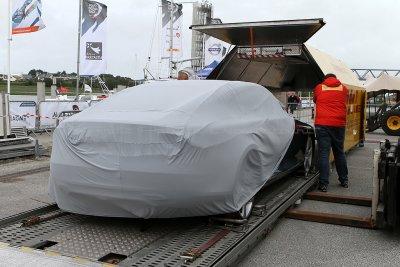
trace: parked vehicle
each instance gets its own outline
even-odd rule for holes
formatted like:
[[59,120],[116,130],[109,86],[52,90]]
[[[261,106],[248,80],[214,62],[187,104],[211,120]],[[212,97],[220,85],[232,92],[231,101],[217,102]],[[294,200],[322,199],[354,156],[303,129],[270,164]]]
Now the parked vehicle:
[[61,209],[76,213],[99,216],[120,217],[162,218],[213,215],[239,212],[243,218],[249,216],[254,196],[271,180],[276,180],[304,165],[307,172],[311,165],[313,146],[313,132],[311,126],[296,121],[281,108],[278,100],[265,88],[254,83],[222,81],[197,81],[154,82],[125,90],[61,122],[54,134],[51,164],[50,193]]
[[400,136],[400,94],[400,90],[379,90],[379,91],[368,92],[367,111],[367,128],[368,132],[374,131],[380,128],[388,135],[395,136]]

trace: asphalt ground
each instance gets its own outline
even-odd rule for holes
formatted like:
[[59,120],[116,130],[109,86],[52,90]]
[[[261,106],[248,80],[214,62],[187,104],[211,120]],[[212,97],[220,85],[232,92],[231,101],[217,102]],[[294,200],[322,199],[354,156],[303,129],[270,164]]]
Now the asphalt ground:
[[[242,259],[238,266],[400,266],[400,236],[383,231],[363,229],[309,222],[282,218],[276,224],[272,232]],[[47,187],[49,172],[44,172],[0,181],[0,219],[5,217],[45,205],[51,202],[47,194]],[[329,192],[334,193],[367,196],[371,196],[372,162],[373,150],[378,147],[377,143],[367,142],[365,147],[352,150],[348,155],[350,188],[346,190],[337,185],[335,171],[332,172]],[[342,214],[351,214],[357,216],[367,216],[370,212],[369,208],[335,204],[329,204],[312,201],[305,201],[299,206],[305,209],[334,212]],[[48,164],[45,159],[37,161],[30,159],[0,164],[0,176],[5,173],[33,168]],[[388,137],[379,132],[367,135],[367,140],[377,141]],[[397,138],[390,138],[393,142]]]
[[[400,236],[385,231],[364,229],[281,218],[276,224],[271,233],[243,258],[239,265],[248,267],[253,266],[400,266]],[[356,148],[349,152],[347,156],[349,172],[349,189],[344,189],[338,185],[336,170],[331,173],[328,191],[333,194],[357,196],[372,196],[372,175],[373,151],[380,146],[375,141],[387,139],[395,142],[397,137],[387,137],[381,130],[367,135],[367,141],[364,147]],[[304,200],[298,208],[304,210],[366,217],[371,215],[371,208]]]

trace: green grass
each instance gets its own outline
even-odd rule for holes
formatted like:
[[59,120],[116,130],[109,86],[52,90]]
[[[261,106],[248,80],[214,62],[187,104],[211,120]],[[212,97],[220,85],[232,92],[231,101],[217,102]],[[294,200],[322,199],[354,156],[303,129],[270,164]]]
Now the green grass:
[[[14,95],[36,95],[37,93],[37,86],[31,86],[15,85],[11,84],[11,94]],[[7,85],[3,84],[0,84],[0,91],[2,91],[6,92],[7,90]],[[46,88],[46,95],[51,95],[50,88]]]
[[[35,85],[30,86],[20,85],[15,85],[11,82],[11,95],[36,95],[37,93],[37,86]],[[4,91],[5,93],[7,90],[7,85],[5,84],[0,84],[0,92]],[[46,90],[46,95],[49,96],[51,95],[51,91],[50,87],[46,87],[45,92]],[[70,88],[70,93],[67,95],[74,95],[75,93],[75,88]],[[94,88],[94,93],[101,93],[100,89]]]

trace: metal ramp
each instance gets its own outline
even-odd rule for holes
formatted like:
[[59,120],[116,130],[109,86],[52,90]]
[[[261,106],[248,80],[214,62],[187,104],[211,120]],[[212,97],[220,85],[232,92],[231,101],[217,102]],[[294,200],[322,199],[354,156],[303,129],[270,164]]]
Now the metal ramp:
[[86,259],[90,264],[99,263],[118,264],[122,266],[225,266],[233,264],[251,247],[268,233],[278,218],[317,181],[318,173],[305,178],[301,173],[284,179],[267,187],[257,195],[255,209],[251,217],[246,223],[239,225],[207,217],[193,218],[148,220],[101,218],[67,213],[59,210],[57,206],[53,205],[4,219],[0,221],[0,242],[16,248],[27,248],[62,257]]
[[[348,158],[350,188],[344,189],[340,186],[338,181],[335,182],[333,178],[338,177],[334,172],[331,176],[331,183],[328,189],[329,193],[315,192],[308,192],[304,197],[304,201],[299,205],[287,211],[285,215],[288,218],[314,222],[331,224],[354,227],[371,229],[378,228],[377,217],[380,185],[379,184],[378,171],[380,162],[379,157],[380,157],[379,150],[373,150],[374,145],[367,144],[366,150],[371,152],[366,159],[365,155],[354,152],[353,156]],[[370,160],[373,161],[372,166],[364,163]],[[359,170],[362,170],[363,175],[359,175]]]
[[[326,205],[324,206],[328,209],[322,211],[314,207],[310,208],[304,208],[300,205],[299,207],[288,210],[285,216],[288,218],[316,222],[363,228],[371,229],[375,227],[372,219],[372,198],[360,196],[346,196],[326,193],[314,192],[316,191],[307,193],[304,197],[305,200],[317,201],[327,203],[333,203],[330,207]],[[354,206],[367,207],[371,208],[371,212],[367,213],[366,216],[352,214],[351,212],[329,212],[335,204],[349,205]]]

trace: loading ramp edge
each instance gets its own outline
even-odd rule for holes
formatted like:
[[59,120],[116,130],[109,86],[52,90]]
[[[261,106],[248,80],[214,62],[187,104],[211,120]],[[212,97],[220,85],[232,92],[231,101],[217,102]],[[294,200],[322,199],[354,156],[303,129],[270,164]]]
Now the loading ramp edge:
[[[155,264],[161,266],[227,266],[235,264],[250,249],[269,232],[272,226],[285,211],[307,192],[317,182],[318,174],[313,174],[306,178],[299,176],[288,177],[279,182],[286,185],[278,186],[275,194],[270,192],[271,198],[262,196],[258,200],[258,204],[264,200],[265,211],[260,214],[253,214],[247,225],[241,228],[224,225],[217,225],[211,224],[206,227],[200,224],[193,228],[190,224],[181,223],[183,228],[177,229],[147,243],[120,262],[121,266],[137,266]],[[220,240],[216,245],[204,253],[200,258],[191,263],[175,260],[178,258],[182,260],[181,256],[184,249],[193,248],[203,243],[221,229],[230,229],[235,236]],[[19,224],[25,219],[31,218],[33,216],[45,216],[59,211],[56,205],[51,205],[19,214],[0,220],[0,242],[8,243],[4,240],[4,236],[15,234],[14,232],[7,232],[7,228],[14,227],[13,225]],[[71,218],[68,222],[68,216],[63,216],[56,219],[58,225],[63,224],[64,219],[66,226],[61,230],[57,230],[50,233],[54,235],[63,231],[67,232],[73,227],[77,228],[82,226],[81,222],[90,223],[90,219],[80,215],[71,215],[79,218],[71,224]],[[31,228],[27,227],[26,231],[31,231],[38,229],[39,233],[34,233],[47,240],[51,240],[49,236],[49,230],[45,227],[47,222],[43,222],[38,228]],[[156,254],[155,258],[160,257],[165,257],[165,252],[159,249],[164,246],[166,250],[176,249],[175,252],[168,251],[172,256],[164,261],[158,263],[159,259],[151,259]],[[194,233],[201,236],[204,231],[204,236],[199,239],[194,239],[184,246],[182,238],[186,238]],[[59,253],[62,255],[72,257],[81,257],[81,255],[76,255],[69,253]],[[11,247],[20,247],[26,245],[22,244],[16,245],[10,244]],[[33,244],[33,240],[28,240],[26,244]],[[152,232],[162,231],[159,228]],[[97,260],[91,259],[92,264]],[[170,241],[174,238],[179,241]],[[176,247],[182,248],[179,252]],[[171,259],[174,259],[171,264],[169,263]],[[196,232],[197,228],[201,231]],[[52,252],[52,249],[46,251]],[[101,223],[98,224],[102,227]]]
[[270,230],[273,225],[285,212],[289,208],[309,190],[316,183],[319,176],[319,173],[313,175],[308,179],[305,182],[297,191],[287,197],[287,199],[259,224],[259,226],[254,229],[250,232],[234,247],[227,253],[216,262],[214,266],[219,267],[226,266],[230,266],[236,263],[248,251],[256,245],[258,241],[260,241],[263,236],[268,234]]

